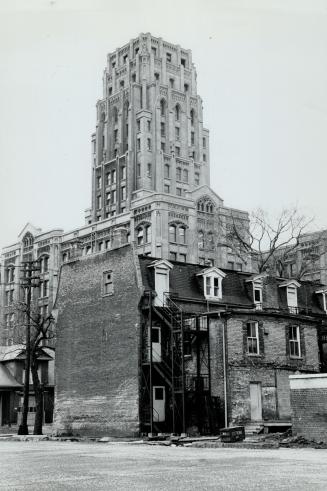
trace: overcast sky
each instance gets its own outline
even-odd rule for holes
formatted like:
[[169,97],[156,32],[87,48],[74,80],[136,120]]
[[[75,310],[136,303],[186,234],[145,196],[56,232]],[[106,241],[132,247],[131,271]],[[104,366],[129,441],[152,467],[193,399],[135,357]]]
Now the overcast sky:
[[227,206],[249,210],[261,207],[272,213],[295,204],[306,214],[316,216],[316,227],[327,228],[327,204],[326,199],[327,165],[327,0],[136,0],[51,0],[0,0],[0,174],[1,182],[0,205],[0,247],[11,244],[28,221],[45,230],[56,227],[68,230],[84,225],[84,209],[90,206],[91,147],[90,136],[95,126],[95,103],[102,95],[102,74],[106,61],[106,54],[123,45],[141,32],[147,32],[192,50],[198,76],[198,91],[204,101],[204,124],[210,131],[211,169],[211,187],[224,199]]

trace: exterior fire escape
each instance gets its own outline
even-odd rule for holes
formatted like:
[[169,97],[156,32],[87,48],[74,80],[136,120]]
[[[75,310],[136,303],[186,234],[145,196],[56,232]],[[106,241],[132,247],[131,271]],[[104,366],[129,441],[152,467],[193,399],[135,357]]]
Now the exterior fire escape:
[[141,382],[140,407],[141,431],[145,433],[161,432],[176,433],[185,433],[187,428],[196,426],[201,434],[215,433],[218,429],[219,405],[217,399],[210,396],[209,337],[207,318],[201,314],[196,314],[183,311],[177,303],[178,300],[165,293],[161,302],[153,291],[146,291],[142,305],[143,317],[141,348]]

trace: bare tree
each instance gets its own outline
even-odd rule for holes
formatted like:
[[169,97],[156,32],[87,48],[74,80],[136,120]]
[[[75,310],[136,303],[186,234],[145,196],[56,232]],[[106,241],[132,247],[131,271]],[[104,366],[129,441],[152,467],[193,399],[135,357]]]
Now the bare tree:
[[287,261],[299,246],[301,237],[314,219],[306,217],[299,212],[297,208],[283,209],[276,219],[271,219],[266,212],[261,209],[254,211],[250,217],[250,227],[246,231],[239,222],[232,215],[226,235],[226,241],[233,252],[238,254],[241,260],[246,256],[251,255],[256,268],[259,273],[269,270],[273,270],[283,277],[285,273],[285,265]]

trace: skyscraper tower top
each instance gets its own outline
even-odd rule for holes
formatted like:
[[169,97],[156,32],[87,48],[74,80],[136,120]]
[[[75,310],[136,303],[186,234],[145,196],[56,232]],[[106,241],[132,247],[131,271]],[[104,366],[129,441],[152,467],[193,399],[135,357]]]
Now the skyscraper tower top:
[[209,185],[209,132],[203,127],[202,100],[197,94],[196,79],[196,71],[192,61],[191,51],[156,38],[147,33],[139,36],[107,56],[107,64],[103,77],[103,99],[97,102],[97,124],[96,133],[92,135],[93,149],[93,184],[91,222],[97,221],[129,211],[136,192],[138,197],[145,192],[154,191],[183,197],[189,192],[202,185]]

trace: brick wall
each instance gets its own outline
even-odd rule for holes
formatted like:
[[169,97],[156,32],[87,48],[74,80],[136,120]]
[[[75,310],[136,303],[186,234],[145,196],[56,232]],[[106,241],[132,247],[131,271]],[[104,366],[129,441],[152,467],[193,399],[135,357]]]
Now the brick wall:
[[[58,310],[56,363],[55,427],[58,433],[72,432],[76,434],[128,436],[137,434],[139,427],[138,403],[139,399],[139,320],[138,305],[140,293],[137,283],[135,261],[131,247],[127,245],[118,249],[83,258],[77,261],[65,264],[62,269],[56,306]],[[103,271],[112,271],[114,294],[103,297]]]
[[296,375],[290,377],[292,418],[292,427],[293,435],[300,435],[310,440],[314,440],[318,442],[322,441],[327,443],[327,374],[320,374],[318,375]]
[[[267,315],[252,313],[248,315],[233,314],[227,321],[226,328],[226,347],[228,410],[228,421],[234,423],[251,421],[250,383],[258,383],[261,391],[262,411],[262,420],[291,420],[289,376],[297,371],[310,372],[317,372],[319,368],[317,333],[315,325],[298,321],[294,323],[300,326],[303,338],[302,355],[300,359],[292,359],[287,351],[287,344],[286,329],[290,322],[288,318],[277,318]],[[217,395],[224,401],[224,384],[222,338],[224,319],[210,318],[210,356],[212,395]],[[260,352],[259,356],[247,355],[244,334],[244,326],[247,321],[259,321],[259,328]]]

